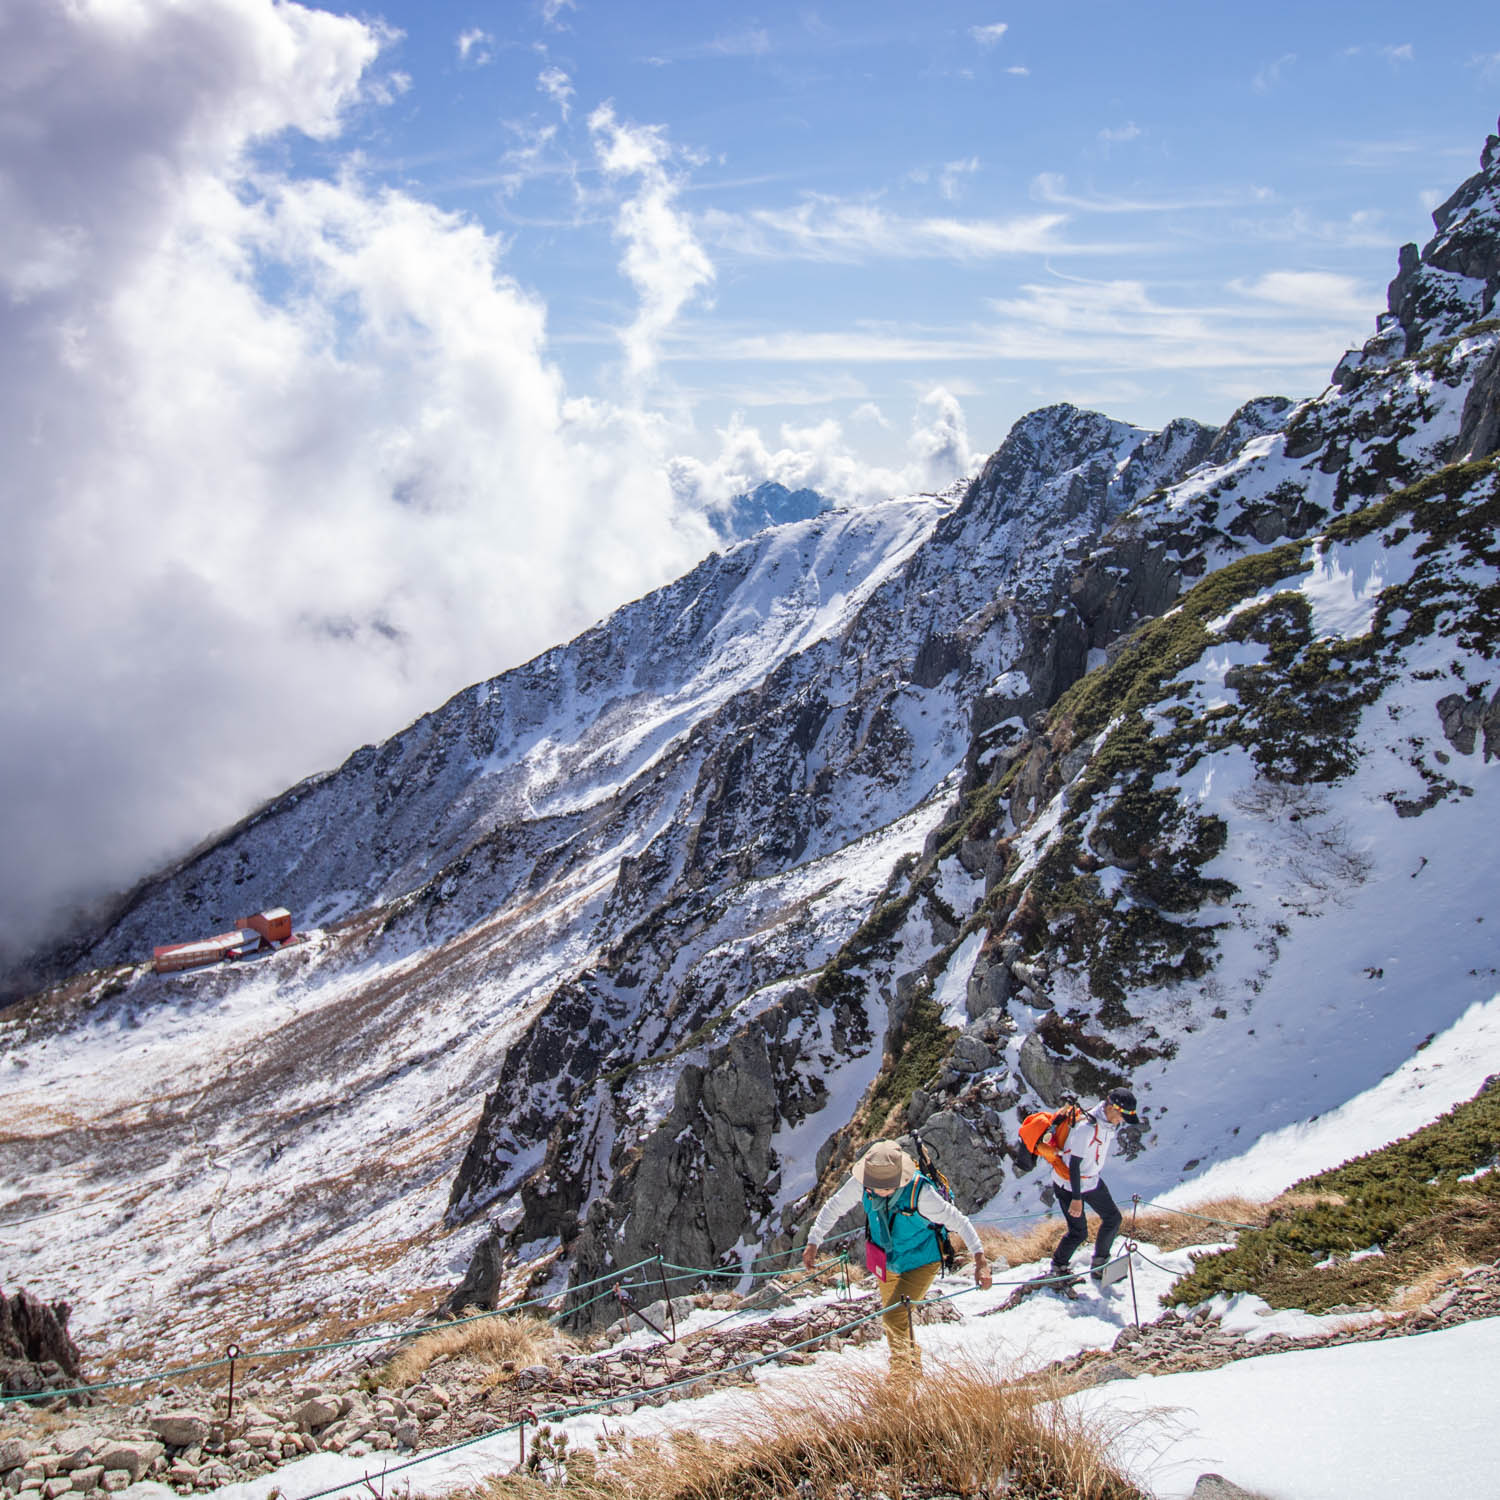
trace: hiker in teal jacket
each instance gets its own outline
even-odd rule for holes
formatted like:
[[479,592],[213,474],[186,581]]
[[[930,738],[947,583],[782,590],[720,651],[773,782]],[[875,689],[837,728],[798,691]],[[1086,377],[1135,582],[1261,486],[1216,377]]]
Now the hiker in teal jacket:
[[802,1261],[808,1271],[814,1268],[817,1249],[843,1214],[863,1203],[867,1238],[872,1248],[866,1259],[878,1278],[892,1378],[908,1381],[921,1373],[921,1355],[912,1335],[910,1315],[903,1302],[921,1302],[941,1269],[941,1248],[936,1229],[939,1224],[960,1237],[973,1256],[976,1284],[985,1289],[993,1282],[988,1262],[973,1224],[921,1174],[912,1158],[895,1142],[884,1141],[873,1144],[852,1167],[850,1177],[823,1206],[810,1230]]

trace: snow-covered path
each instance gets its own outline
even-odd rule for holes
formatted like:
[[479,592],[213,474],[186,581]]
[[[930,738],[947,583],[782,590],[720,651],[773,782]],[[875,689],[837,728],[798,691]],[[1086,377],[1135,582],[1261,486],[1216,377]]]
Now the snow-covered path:
[[1500,1361],[1500,1318],[1405,1338],[1263,1355],[1209,1371],[1103,1384],[1072,1399],[1079,1410],[1119,1418],[1157,1414],[1129,1431],[1127,1460],[1137,1479],[1161,1500],[1189,1497],[1200,1474],[1213,1471],[1272,1500],[1410,1500],[1416,1497],[1464,1495],[1479,1500],[1500,1496],[1500,1468],[1496,1462],[1494,1393]]

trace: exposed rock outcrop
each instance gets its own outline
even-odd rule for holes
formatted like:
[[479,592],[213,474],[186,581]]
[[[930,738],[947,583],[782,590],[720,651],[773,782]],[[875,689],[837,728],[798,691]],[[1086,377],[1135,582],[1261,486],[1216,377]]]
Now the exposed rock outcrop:
[[23,1287],[10,1296],[0,1291],[0,1390],[7,1394],[24,1394],[74,1386],[82,1381],[81,1353],[67,1330],[71,1308],[64,1302],[45,1303]]

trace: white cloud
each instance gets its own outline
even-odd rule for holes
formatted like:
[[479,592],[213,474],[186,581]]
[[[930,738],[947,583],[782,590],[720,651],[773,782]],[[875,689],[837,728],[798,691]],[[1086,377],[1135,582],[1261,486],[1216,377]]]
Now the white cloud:
[[810,195],[794,208],[757,210],[742,215],[711,211],[700,218],[705,233],[727,248],[756,257],[857,262],[872,258],[978,260],[997,256],[1066,250],[1053,233],[1067,220],[1063,214],[1039,214],[1008,220],[963,220],[949,217],[916,219],[892,215],[875,203]]
[[1471,56],[1466,65],[1479,71],[1482,78],[1488,80],[1500,77],[1500,51],[1490,53],[1476,53]]
[[1139,138],[1143,133],[1141,128],[1132,121],[1117,127],[1107,127],[1098,131],[1098,139],[1106,144],[1120,144]]
[[461,32],[456,41],[460,63],[466,65],[478,67],[486,65],[493,60],[494,37],[481,29],[475,28]]
[[958,196],[963,178],[978,172],[980,168],[980,160],[976,156],[946,163],[939,175],[938,183],[939,191],[943,198],[951,201]]
[[1266,200],[1270,190],[1253,188],[1231,193],[1221,191],[1161,199],[1122,198],[1093,194],[1086,195],[1069,192],[1065,176],[1043,171],[1034,178],[1031,185],[1031,196],[1041,202],[1091,213],[1127,213],[1134,214],[1189,211],[1240,206]]
[[1381,55],[1389,61],[1396,64],[1412,62],[1414,58],[1414,50],[1411,43],[1387,46],[1380,48]]
[[963,361],[1032,362],[1045,367],[1052,382],[1078,371],[1139,372],[1159,380],[1163,372],[1262,369],[1305,372],[1304,379],[1326,375],[1330,348],[1341,348],[1373,319],[1378,299],[1363,301],[1337,277],[1337,306],[1320,307],[1302,273],[1281,273],[1232,291],[1235,296],[1214,301],[1164,300],[1140,280],[1095,281],[1055,274],[1050,281],[1024,284],[1014,296],[989,300],[990,321],[939,329],[868,323],[845,329],[742,334],[717,338],[713,350],[719,358],[758,361],[931,365]]
[[564,121],[569,120],[571,101],[575,91],[567,73],[555,66],[546,69],[538,76],[537,87],[558,105]]
[[1010,66],[1006,69],[1007,73],[1016,76],[1030,76],[1030,71],[1028,67],[1021,65]]
[[558,19],[562,11],[576,9],[576,0],[542,0],[541,9],[542,18],[545,24],[556,29],[565,29],[564,24]]
[[1248,297],[1315,314],[1369,316],[1376,305],[1372,298],[1352,277],[1338,274],[1302,271],[1280,271],[1263,274],[1251,282],[1236,282],[1231,284],[1234,290]]
[[1258,92],[1270,92],[1280,85],[1283,73],[1298,59],[1296,53],[1285,53],[1259,70],[1252,79],[1252,87]]
[[635,320],[620,334],[630,376],[637,381],[650,374],[659,362],[661,339],[683,308],[714,281],[714,268],[687,219],[675,206],[682,182],[667,167],[673,153],[661,127],[629,125],[618,120],[608,102],[591,113],[588,123],[601,169],[609,179],[637,179],[637,191],[620,204],[615,231],[626,247],[621,269],[638,291],[639,305]]
[[[333,143],[379,52],[381,35],[351,18],[267,0],[134,0],[128,29],[105,7],[8,0],[10,109],[35,127],[9,136],[0,186],[0,493],[0,628],[11,647],[11,689],[0,704],[0,891],[7,940],[25,940],[57,918],[68,899],[118,888],[301,776],[335,763],[362,741],[389,734],[454,691],[566,638],[621,601],[684,571],[710,544],[703,520],[674,506],[664,467],[673,437],[660,419],[629,405],[569,399],[548,351],[544,308],[503,273],[499,242],[472,223],[355,175],[300,177],[267,165],[251,148],[294,128]],[[655,182],[662,170],[648,149],[635,170]]]
[[[893,495],[942,489],[975,469],[979,458],[970,448],[963,412],[959,400],[943,387],[929,389],[917,402],[907,443],[908,461],[899,467],[873,468],[849,448],[841,423],[831,418],[807,426],[783,425],[779,431],[779,446],[773,446],[737,412],[718,434],[718,452],[708,461],[681,456],[671,462],[673,488],[686,505],[715,508],[769,480],[791,489],[812,488],[839,504],[863,504]],[[890,426],[879,409],[869,402],[854,413],[856,418]]]
[[969,36],[982,47],[988,47],[996,45],[1003,37],[1008,29],[1008,23],[998,22],[985,25],[977,25],[969,28]]

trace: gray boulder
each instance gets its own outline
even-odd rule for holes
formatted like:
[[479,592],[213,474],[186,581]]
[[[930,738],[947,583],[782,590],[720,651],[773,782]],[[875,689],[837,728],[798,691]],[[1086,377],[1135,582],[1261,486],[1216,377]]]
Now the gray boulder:
[[[965,1214],[974,1212],[998,1191],[1005,1178],[1001,1162],[958,1114],[951,1110],[941,1110],[929,1116],[921,1129],[923,1142],[949,1181],[957,1205]],[[909,1137],[901,1142],[909,1151],[912,1144]]]

